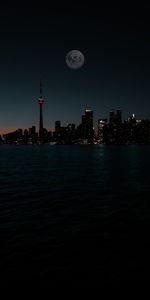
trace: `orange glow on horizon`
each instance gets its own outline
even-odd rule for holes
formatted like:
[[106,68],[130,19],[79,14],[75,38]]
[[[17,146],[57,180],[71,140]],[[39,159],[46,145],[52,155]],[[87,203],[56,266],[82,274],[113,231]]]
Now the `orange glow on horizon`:
[[6,129],[1,128],[0,131],[0,135],[5,135],[5,134],[18,130],[15,128],[8,128],[10,129],[6,128],[8,129],[4,128]]
[[[17,128],[4,128],[6,129],[0,128],[0,135],[4,135],[8,133],[14,132],[15,131],[19,129]],[[56,130],[53,128],[50,128],[46,130],[53,132]],[[28,130],[30,128],[26,127],[25,129],[25,127],[21,129],[24,131],[26,128]],[[38,128],[36,128],[36,132],[38,132]]]

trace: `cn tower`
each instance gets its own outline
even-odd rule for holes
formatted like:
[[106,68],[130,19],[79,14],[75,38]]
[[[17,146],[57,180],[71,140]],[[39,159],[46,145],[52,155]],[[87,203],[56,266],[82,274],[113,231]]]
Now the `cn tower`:
[[40,140],[43,140],[43,112],[42,107],[44,103],[44,99],[42,95],[42,82],[40,79],[40,96],[37,101],[38,101],[38,103],[40,107],[40,112],[39,127],[39,136]]

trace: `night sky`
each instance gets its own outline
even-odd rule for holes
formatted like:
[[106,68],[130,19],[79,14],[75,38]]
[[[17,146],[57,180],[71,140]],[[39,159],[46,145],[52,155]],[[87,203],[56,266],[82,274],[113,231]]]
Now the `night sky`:
[[[41,77],[43,82],[43,93],[45,97],[44,112],[44,128],[53,129],[55,120],[61,120],[63,125],[70,123],[79,124],[85,108],[90,108],[94,110],[95,125],[100,117],[108,117],[109,110],[121,107],[123,111],[123,119],[134,113],[139,118],[150,118],[150,33],[149,18],[146,8],[132,9],[125,7],[94,7],[90,7],[77,2],[69,6],[47,7],[43,3],[36,5],[32,2],[18,5],[14,3],[8,4],[5,0],[5,4],[1,4],[0,15],[0,127],[0,133],[20,128],[28,128],[34,125],[38,126],[39,110],[37,99],[39,95],[39,83]],[[79,49],[85,55],[85,64],[80,70],[71,70],[66,66],[65,59],[67,52],[73,49]]]

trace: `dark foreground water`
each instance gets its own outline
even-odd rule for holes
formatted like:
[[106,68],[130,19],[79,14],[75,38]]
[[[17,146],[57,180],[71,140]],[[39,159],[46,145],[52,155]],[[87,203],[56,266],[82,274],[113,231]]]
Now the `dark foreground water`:
[[108,284],[118,287],[119,282],[150,280],[150,274],[150,181],[150,146],[107,146],[91,145],[53,146],[2,146],[0,148],[0,267],[1,283],[5,285],[15,282],[37,282],[38,286],[57,287],[64,285],[71,287],[101,287]]

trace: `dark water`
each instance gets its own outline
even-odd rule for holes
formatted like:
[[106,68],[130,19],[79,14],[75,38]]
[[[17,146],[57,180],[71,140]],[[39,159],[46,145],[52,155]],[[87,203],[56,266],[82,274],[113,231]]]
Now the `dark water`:
[[150,146],[110,146],[88,145],[56,146],[9,146],[1,145],[0,150],[0,230],[1,234],[0,257],[0,274],[4,284],[21,281],[36,282],[41,286],[47,286],[55,287],[66,284],[70,287],[100,287],[106,284],[118,285],[120,282],[149,280],[150,256],[150,191],[149,187],[150,179]]

